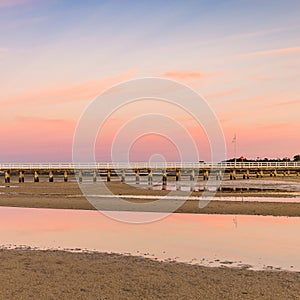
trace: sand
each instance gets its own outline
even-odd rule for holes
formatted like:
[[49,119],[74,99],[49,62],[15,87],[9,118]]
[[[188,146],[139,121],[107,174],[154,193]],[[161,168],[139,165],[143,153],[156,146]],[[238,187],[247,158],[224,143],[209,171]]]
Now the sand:
[[[77,183],[65,183],[61,182],[47,183],[48,182],[32,183],[27,183],[23,184],[13,183],[12,187],[0,189],[0,206],[26,207],[41,208],[76,209],[96,209],[86,199],[79,188]],[[179,213],[230,214],[262,215],[285,216],[295,217],[300,215],[300,203],[253,202],[248,202],[247,197],[252,196],[263,197],[290,196],[289,192],[277,193],[263,191],[259,192],[228,192],[218,193],[217,196],[228,197],[243,197],[244,201],[211,201],[208,205],[203,208],[199,208],[199,201],[187,201],[175,211]],[[170,191],[152,190],[144,190],[140,188],[136,188],[130,185],[117,182],[111,182],[106,184],[114,194],[121,195],[167,195]],[[136,210],[137,208],[133,205],[129,205],[124,208],[116,207],[113,201],[103,209],[110,210]],[[135,199],[125,199],[130,203],[137,202],[141,204],[151,200]],[[155,211],[165,211],[165,207],[160,207]],[[199,195],[199,191],[191,195],[194,196]],[[168,205],[168,201],[175,201],[173,200],[165,200],[166,206]]]
[[245,269],[237,269],[224,267],[214,268],[171,262],[159,262],[145,258],[101,253],[72,253],[61,251],[15,250],[0,250],[0,299],[7,299],[300,299],[300,274],[280,271],[253,271]]
[[[64,251],[18,250],[11,250],[1,249],[0,254],[0,299],[300,299],[300,273],[274,270],[262,271],[253,271],[246,268],[208,267],[171,262],[160,262],[141,257],[102,253],[72,253]],[[28,183],[23,184],[13,183],[11,187],[0,188],[0,205],[5,206],[52,208],[69,209],[94,209],[92,205],[85,199],[76,183],[45,183]],[[251,214],[294,216],[300,216],[300,204],[290,203],[271,203],[219,201],[212,201],[203,209],[199,209],[197,201],[187,201],[176,211],[187,213]],[[111,182],[106,185],[117,195],[164,195],[170,193],[166,191],[143,190],[118,182]],[[275,195],[265,191],[259,192],[249,192],[221,193],[220,196],[255,196],[267,197]],[[128,199],[129,202],[144,202],[147,200],[133,199]],[[284,193],[287,197],[290,193]]]

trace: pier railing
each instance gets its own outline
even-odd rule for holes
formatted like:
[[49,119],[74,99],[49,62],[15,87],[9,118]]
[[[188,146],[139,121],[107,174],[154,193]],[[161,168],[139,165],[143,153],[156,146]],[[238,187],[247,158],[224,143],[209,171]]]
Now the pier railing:
[[300,162],[222,162],[218,163],[204,162],[168,162],[164,163],[162,162],[158,163],[152,162],[138,162],[124,163],[120,162],[116,163],[105,163],[101,162],[91,163],[76,163],[76,164],[68,162],[46,162],[42,163],[0,163],[0,170],[61,170],[82,170],[97,169],[110,170],[133,169],[197,169],[204,170],[213,168],[216,169],[257,169],[269,170],[288,169],[292,170],[295,169],[300,170]]

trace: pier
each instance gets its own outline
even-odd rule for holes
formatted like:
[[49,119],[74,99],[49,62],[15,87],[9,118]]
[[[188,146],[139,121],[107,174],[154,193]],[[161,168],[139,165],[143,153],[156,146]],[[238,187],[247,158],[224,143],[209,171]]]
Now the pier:
[[230,180],[240,179],[261,178],[265,176],[300,176],[300,162],[225,162],[217,163],[201,162],[197,163],[193,162],[168,162],[164,163],[146,162],[118,163],[81,163],[59,162],[53,162],[49,163],[4,163],[0,164],[1,175],[3,175],[6,183],[10,183],[12,175],[18,176],[20,183],[24,182],[26,176],[33,178],[34,182],[39,182],[39,178],[40,174],[47,174],[49,178],[49,182],[55,182],[55,176],[62,175],[64,183],[68,181],[68,175],[77,174],[79,182],[82,182],[83,173],[92,172],[93,181],[96,182],[97,175],[106,176],[106,180],[109,182],[112,176],[118,176],[121,182],[126,182],[126,177],[133,174],[137,185],[140,181],[140,176],[147,176],[149,185],[152,183],[154,172],[161,175],[163,183],[166,184],[169,176],[173,176],[177,182],[180,180],[181,176],[185,175],[193,182],[198,175],[200,179],[208,180],[209,176],[214,176],[217,180],[221,180],[224,175],[228,175]]

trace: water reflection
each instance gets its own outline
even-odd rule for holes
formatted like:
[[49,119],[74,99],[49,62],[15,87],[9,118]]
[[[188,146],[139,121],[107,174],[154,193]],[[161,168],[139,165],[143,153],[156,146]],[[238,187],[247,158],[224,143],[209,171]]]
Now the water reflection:
[[[251,265],[255,269],[262,269],[271,267],[295,271],[300,271],[300,261],[299,257],[300,245],[300,218],[249,216],[215,215],[173,214],[163,220],[149,224],[142,224],[138,225],[121,223],[107,218],[97,211],[62,210],[45,209],[11,208],[1,207],[0,212],[0,244],[5,246],[24,245],[46,249],[53,248],[84,249],[107,252],[128,253],[166,260],[173,260],[212,266],[226,265],[233,266]],[[127,212],[118,212],[136,218],[142,217],[146,213]]]
[[[239,192],[246,191],[244,192],[252,191],[281,191],[300,192],[300,182],[271,181],[273,180],[237,180],[235,181],[223,181],[218,189],[224,192]],[[202,192],[207,189],[214,188],[212,187],[207,187],[206,182],[202,181],[195,182],[193,181],[177,181],[179,182],[172,181],[168,181],[166,185],[159,181],[152,183],[154,185],[148,186],[141,182],[141,188],[149,189],[158,190],[182,191],[187,192],[191,191]]]

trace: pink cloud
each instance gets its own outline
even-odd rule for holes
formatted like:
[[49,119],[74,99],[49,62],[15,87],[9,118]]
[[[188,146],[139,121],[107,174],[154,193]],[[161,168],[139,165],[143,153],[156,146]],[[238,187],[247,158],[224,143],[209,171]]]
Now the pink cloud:
[[71,86],[67,86],[56,89],[46,89],[26,94],[0,100],[3,104],[30,103],[56,103],[77,101],[84,100],[89,100],[95,97],[106,89],[117,83],[128,79],[134,76],[135,72],[129,70],[129,72],[112,77],[98,79],[96,80],[92,80],[76,85]]
[[163,74],[164,77],[169,77],[169,78],[185,80],[194,79],[202,79],[218,75],[222,72],[219,71],[211,72],[202,73],[204,72],[185,71],[168,71]]
[[277,49],[273,49],[261,51],[253,52],[248,53],[239,55],[241,57],[254,57],[267,56],[271,55],[284,54],[295,53],[300,52],[300,46],[295,47],[283,48]]
[[218,98],[230,96],[236,94],[240,92],[240,89],[229,89],[231,90],[220,91],[222,92],[217,92],[205,95],[205,97],[210,98]]
[[275,103],[271,106],[280,106],[291,105],[300,104],[300,99],[298,99],[296,100],[286,101]]
[[186,79],[190,79],[201,78],[206,77],[206,74],[198,72],[188,71],[169,71],[164,73],[164,76],[173,78]]

